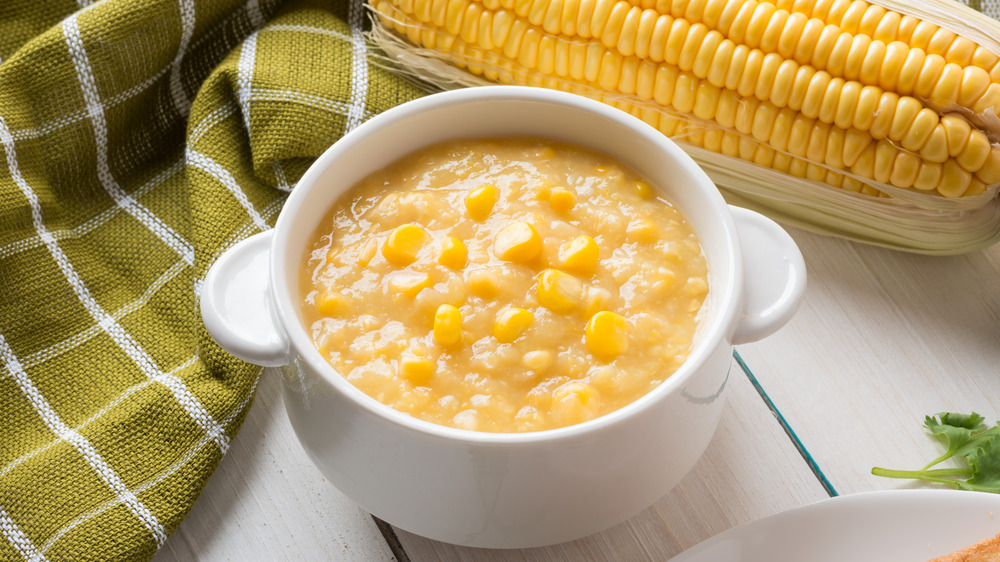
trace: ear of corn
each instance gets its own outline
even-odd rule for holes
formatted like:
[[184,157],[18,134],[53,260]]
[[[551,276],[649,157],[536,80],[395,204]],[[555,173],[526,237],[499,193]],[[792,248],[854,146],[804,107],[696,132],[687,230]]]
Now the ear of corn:
[[948,0],[735,0],[370,0],[377,19],[374,38],[394,62],[438,88],[504,83],[560,89],[594,98],[631,113],[675,140],[704,167],[731,201],[763,211],[788,224],[899,249],[942,254],[970,251],[1000,240],[1000,32],[1000,23]]

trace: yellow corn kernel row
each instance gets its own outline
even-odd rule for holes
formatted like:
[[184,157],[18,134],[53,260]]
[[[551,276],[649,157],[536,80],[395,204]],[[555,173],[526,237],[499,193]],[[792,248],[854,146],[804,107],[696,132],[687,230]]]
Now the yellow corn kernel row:
[[[493,52],[468,45],[455,36],[436,32],[431,23],[418,24],[387,2],[376,3],[376,9],[388,17],[387,22],[401,32],[415,35],[426,47],[449,51],[474,71],[479,64],[507,69],[515,82],[580,92],[579,83],[595,83],[600,88],[651,99],[668,108],[729,127],[769,144],[778,151],[795,150],[796,154],[756,150],[754,158],[746,158],[746,142],[732,142],[732,135],[717,134],[718,143],[706,142],[703,147],[760,163],[771,158],[780,171],[786,155],[806,157],[811,161],[902,187],[937,189],[940,194],[951,197],[980,193],[986,185],[1000,181],[1000,151],[991,148],[981,132],[970,129],[965,141],[957,140],[958,125],[943,125],[940,120],[932,127],[925,127],[926,120],[915,119],[907,123],[912,104],[886,104],[874,126],[892,140],[905,139],[912,148],[923,142],[920,154],[846,130],[810,121],[799,113],[777,111],[773,104],[762,104],[755,98],[747,99],[665,64],[656,65],[630,57],[636,64],[620,65],[621,57],[596,44],[581,46],[524,26],[480,10],[478,20],[471,19],[468,24],[479,29],[458,34],[475,38],[485,35],[506,41]],[[846,185],[842,175],[812,168],[793,159],[787,162],[790,173],[800,169],[804,176],[840,186]],[[644,119],[663,130],[662,118],[642,112]],[[559,60],[557,46],[569,42],[564,62]],[[952,149],[960,156],[965,147],[971,147],[959,162],[949,160]],[[543,75],[542,68],[553,69],[555,77]],[[868,151],[855,169],[860,153]],[[554,63],[542,61],[546,56],[556,59]],[[510,81],[496,73],[492,78]],[[551,79],[565,76],[570,82]],[[506,26],[507,33],[494,29]],[[921,134],[910,133],[910,128],[917,129]],[[849,180],[849,188],[859,187]],[[515,59],[504,58],[513,52]],[[947,121],[956,124],[960,117]]]
[[[643,119],[666,135],[678,138],[688,144],[747,161],[796,177],[825,183],[832,186],[876,197],[887,197],[884,193],[850,176],[832,170],[825,166],[775,150],[743,135],[713,128],[705,129],[671,117],[651,109],[629,104],[625,102],[605,100],[606,102]],[[985,191],[985,185],[973,178],[967,192]]]
[[[869,85],[899,84],[901,93],[910,93],[932,99],[942,109],[954,103],[982,111],[987,108],[1000,109],[1000,83],[991,88],[990,72],[977,66],[963,66],[900,41],[884,41],[865,34],[854,34],[816,18],[809,18],[798,12],[791,13],[765,1],[745,0],[672,1],[646,10],[625,0],[535,0],[528,2],[501,0],[499,6],[549,33],[598,39],[606,46],[622,53],[680,65],[696,65],[699,58],[706,59],[738,46],[780,55],[779,61],[792,61]],[[413,0],[418,20],[422,12],[419,0]],[[445,0],[424,0],[428,4],[440,3]]]
[[[996,96],[983,96],[988,87],[988,78],[969,69],[957,77],[952,73],[921,72],[923,59],[918,56],[905,57],[908,47],[899,42],[886,45],[884,55],[858,62],[844,59],[830,72],[819,70],[799,60],[787,58],[796,46],[791,43],[788,52],[770,53],[723,38],[721,32],[710,30],[702,22],[691,25],[680,19],[669,25],[670,16],[658,16],[649,30],[638,29],[635,33],[614,33],[602,38],[603,44],[625,56],[662,62],[731,90],[804,113],[844,128],[851,125],[866,131],[876,120],[874,116],[898,113],[909,121],[919,117],[921,123],[912,129],[921,133],[909,136],[907,150],[919,150],[938,121],[938,114],[908,94],[931,99],[957,98],[958,103],[980,113],[987,108],[976,104],[994,104]],[[541,55],[536,63],[543,74],[560,74],[557,67],[572,69],[569,62],[560,64],[560,59],[572,57],[572,43],[556,40],[551,62]],[[632,60],[609,60],[601,64],[622,68],[621,73],[656,72],[659,68]],[[496,30],[479,46],[488,49],[493,41],[507,40],[503,30]],[[457,12],[453,24],[462,26],[462,14]],[[486,25],[489,14],[482,14],[477,24]],[[887,138],[883,131],[874,130],[873,137]],[[625,76],[619,80],[627,84],[636,81]],[[979,132],[981,142],[988,144],[985,135]],[[843,72],[844,78],[832,75],[836,71]],[[416,5],[434,0],[416,0]],[[527,33],[522,40],[532,40]],[[994,91],[1000,94],[1000,85]]]
[[[692,24],[685,20],[632,6],[624,16],[617,18],[615,8],[630,6],[626,1],[595,3],[595,10],[606,4],[612,12],[599,18],[600,11],[595,12],[593,25],[555,18],[551,21],[532,18],[534,12],[514,14],[549,33],[570,36],[575,29],[579,38],[588,38],[600,28],[605,32],[596,36],[605,46],[622,54],[678,66],[681,70],[692,71],[700,78],[710,78],[713,84],[733,89],[742,84],[741,95],[752,95],[757,87],[769,87],[770,80],[757,80],[758,73],[780,77],[789,85],[795,75],[800,83],[807,83],[818,70],[810,67],[808,76],[797,76],[800,67],[807,65],[821,69],[823,61],[812,61],[814,43],[801,33],[783,33],[791,40],[780,40],[774,45],[764,43],[765,49],[756,48],[753,41],[735,41],[699,22]],[[905,58],[908,48],[904,43],[885,45],[885,56],[878,56],[878,49],[872,51],[864,61],[845,58],[848,53],[856,58],[861,51],[857,49],[847,52],[838,51],[831,74],[840,69],[850,81],[853,73],[865,83],[891,89],[898,87],[903,95],[917,92],[924,97],[930,97],[937,83],[941,82],[939,98],[958,83],[963,101],[970,105],[979,101],[987,87],[974,81],[937,80],[930,72],[924,73],[924,80],[918,83],[924,61],[918,57]],[[504,44],[506,31],[513,28],[512,20],[506,13],[498,12],[497,16],[504,27],[493,26],[489,33],[480,33],[476,40],[480,47],[487,49]],[[462,17],[478,18],[474,25],[487,26],[490,13],[467,8],[453,10],[454,21],[447,22],[459,30],[463,29]],[[428,3],[420,0],[406,0],[413,3],[417,20],[438,24],[431,13],[430,19],[421,19],[421,6]],[[779,87],[777,99],[788,95],[791,89]],[[461,7],[467,0],[452,0]],[[576,14],[589,19],[589,12]],[[538,2],[558,2],[558,0],[534,0]],[[430,0],[431,5],[447,0]],[[462,38],[468,40],[468,32]]]
[[[886,197],[886,194],[861,181],[857,177],[869,178],[886,183],[912,184],[916,189],[936,189],[939,194],[948,197],[979,195],[986,190],[987,184],[964,170],[953,160],[941,165],[923,163],[917,168],[913,168],[913,161],[907,153],[896,151],[889,142],[884,140],[866,147],[850,169],[851,176],[834,170],[828,165],[778,151],[757,141],[751,136],[717,129],[700,127],[651,109],[621,101],[602,100],[644,120],[666,135],[678,138],[686,143],[750,162],[799,178],[803,178],[871,196]],[[815,148],[822,139],[822,133],[816,143],[806,143]],[[834,147],[838,143],[834,137]],[[936,188],[927,187],[936,184]]]
[[909,15],[905,15],[862,0],[764,0],[775,4],[778,8],[822,20],[851,33],[865,34],[888,43],[892,41],[902,41],[929,54],[941,55],[948,62],[966,66],[976,66],[989,72],[993,82],[1000,82],[1000,57],[969,39],[958,35],[951,31]]
[[[647,122],[665,135],[679,139],[688,144],[740,159],[799,178],[803,178],[871,196],[883,197],[887,195],[854,177],[834,170],[825,164],[810,162],[806,158],[793,156],[786,152],[780,152],[759,142],[751,136],[692,124],[684,120],[669,116],[656,109],[619,100],[599,99]],[[936,172],[948,175],[937,182],[940,194],[950,197],[979,194],[985,191],[987,185],[973,176],[970,180],[966,172],[956,165],[950,165],[946,168],[925,167],[921,179],[914,182],[916,187],[933,183],[926,176]],[[877,156],[879,174],[891,175],[892,169],[904,170],[903,163],[891,157],[894,152],[865,149],[864,156],[856,162],[856,171],[871,177],[875,173]]]

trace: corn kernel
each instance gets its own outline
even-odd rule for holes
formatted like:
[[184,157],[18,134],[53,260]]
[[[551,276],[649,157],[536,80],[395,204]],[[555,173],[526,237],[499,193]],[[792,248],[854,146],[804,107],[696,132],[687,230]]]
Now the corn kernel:
[[542,350],[535,350],[525,353],[522,357],[522,365],[526,368],[537,373],[544,371],[553,363],[553,355],[550,351]]
[[582,235],[561,245],[558,252],[558,256],[560,264],[565,269],[576,272],[589,274],[593,272],[597,265],[599,254],[599,249],[597,244],[590,236]]
[[612,358],[625,352],[628,348],[628,324],[625,318],[613,312],[607,311],[602,311],[593,315],[587,323],[585,331],[586,345],[593,354],[601,358]]
[[431,286],[431,281],[429,275],[425,273],[406,271],[397,271],[389,275],[387,283],[390,290],[394,293],[403,295],[410,298],[414,297],[423,289]]
[[466,246],[460,239],[453,237],[448,237],[442,244],[441,252],[438,259],[438,263],[452,269],[459,269],[465,266],[468,256],[468,252]]
[[639,180],[635,185],[636,192],[641,198],[646,199],[653,197],[653,189],[647,182]]
[[402,266],[408,265],[416,260],[417,254],[430,237],[421,226],[411,223],[406,223],[395,228],[390,234],[382,250],[383,256],[391,263]]
[[499,195],[499,189],[491,184],[485,184],[469,192],[465,200],[466,208],[469,214],[474,220],[481,221],[486,219],[491,213]]
[[435,340],[444,345],[452,345],[461,341],[462,337],[462,316],[460,310],[452,305],[444,304],[439,306],[435,314],[433,326],[433,333]]
[[501,259],[513,262],[524,262],[532,260],[541,254],[543,245],[540,235],[531,224],[521,221],[516,221],[504,227],[494,237],[493,246],[494,254]]
[[500,291],[500,278],[496,273],[486,269],[477,269],[468,273],[468,286],[471,293],[481,298],[487,299],[491,299],[497,296]]
[[411,355],[403,355],[400,360],[399,364],[399,368],[401,375],[415,385],[422,385],[427,383],[435,372],[435,363],[428,358]]
[[578,423],[592,419],[598,416],[600,412],[601,398],[600,394],[592,385],[579,381],[571,381],[561,385],[553,391],[552,414],[563,423]]
[[572,311],[579,305],[583,289],[583,283],[573,276],[559,270],[547,269],[539,275],[537,286],[537,296],[539,303],[557,313],[567,313]]
[[370,262],[374,257],[378,248],[378,243],[376,239],[369,238],[359,253],[357,263],[363,267],[367,267]]
[[554,188],[550,190],[549,198],[549,202],[552,209],[557,213],[564,214],[571,210],[574,206],[576,202],[576,198],[572,191],[562,188]]
[[534,320],[533,313],[521,308],[508,308],[501,311],[496,317],[493,328],[493,334],[496,339],[503,343],[509,343],[514,341],[520,336],[523,331],[529,327]]
[[325,316],[333,316],[346,308],[347,302],[344,296],[337,293],[321,293],[315,297],[315,305],[318,311]]

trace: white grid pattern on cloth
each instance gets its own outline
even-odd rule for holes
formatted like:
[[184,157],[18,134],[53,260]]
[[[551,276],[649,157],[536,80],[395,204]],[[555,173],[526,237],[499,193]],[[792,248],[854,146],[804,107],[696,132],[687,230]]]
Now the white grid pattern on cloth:
[[262,231],[270,230],[270,227],[253,205],[232,174],[222,166],[208,156],[188,148],[186,154],[187,164],[192,165],[205,172],[221,183],[227,188],[245,210],[256,226]]
[[178,7],[181,23],[181,37],[179,42],[178,51],[170,67],[170,77],[169,81],[171,98],[175,108],[179,115],[186,118],[190,110],[190,101],[184,89],[181,74],[181,66],[187,51],[188,46],[193,35],[196,19],[194,0],[178,0]]
[[288,31],[330,36],[341,41],[352,43],[352,77],[351,100],[347,104],[318,96],[290,90],[251,88],[249,100],[291,101],[337,113],[347,117],[346,130],[351,130],[375,115],[367,109],[366,102],[368,82],[367,53],[367,43],[360,29],[365,15],[364,2],[353,0],[349,9],[349,21],[352,31],[350,36],[339,31],[297,24],[273,24],[263,27],[259,32],[281,32]]
[[[250,100],[290,101],[348,116],[352,109],[351,105],[313,95],[287,90],[265,90],[251,88]],[[68,238],[78,239],[110,220],[126,206],[118,205],[107,209],[85,222],[71,229],[49,230],[56,241]],[[80,110],[67,117],[61,118],[39,128],[20,129],[10,132],[14,142],[46,136],[89,116],[87,110]],[[191,131],[188,142],[192,144],[200,140],[206,131],[237,109],[233,104],[227,104],[212,111],[199,122]],[[109,98],[103,102],[104,109],[114,107],[147,89],[174,66],[170,66],[162,69],[155,75],[130,89]],[[309,26],[290,24],[273,24],[259,30],[271,32],[290,31],[328,35],[344,41],[351,41],[350,37],[338,31]],[[184,163],[182,159],[135,191],[130,198],[137,200],[182,169]],[[0,248],[0,259],[42,245],[41,239],[35,236],[26,239],[12,242]],[[278,187],[288,192],[292,187],[280,174]],[[256,2],[249,2],[243,6],[249,13]],[[365,111],[363,115],[364,120],[373,117],[372,113]]]
[[25,559],[33,561],[41,561],[46,559],[32,542],[16,524],[2,507],[0,507],[0,531],[21,555]]
[[[79,432],[83,430],[90,424],[95,422],[133,395],[154,384],[151,380],[147,379],[128,388],[100,410],[89,418],[76,426],[73,430]],[[23,463],[45,452],[63,441],[62,436],[56,436],[56,438],[10,462],[0,470],[0,478],[5,476]],[[195,364],[199,356],[195,355],[171,371],[171,373],[177,373]],[[201,439],[207,442],[210,438],[206,434]],[[142,492],[138,487],[136,491]]]
[[[201,451],[212,442],[210,436],[205,435],[191,447],[171,465],[154,477],[135,488],[135,493],[142,493],[169,477],[179,470]],[[40,550],[42,556],[66,533],[83,523],[97,516],[120,503],[117,499],[109,501],[78,517],[54,533]],[[260,368],[256,375],[250,391],[244,399],[222,423],[228,425],[245,410],[254,395],[264,369]],[[190,360],[191,364],[197,359],[196,355]]]
[[[50,346],[34,352],[21,360],[25,368],[31,368],[73,349],[88,341],[102,331],[97,324],[92,324],[87,328],[80,331],[69,337]],[[119,321],[146,304],[160,289],[190,267],[188,264],[179,261],[170,267],[153,282],[144,293],[110,314],[111,318],[115,321]]]
[[[0,348],[5,364],[17,381],[21,389],[29,399],[38,414],[57,435],[72,442],[86,459],[117,495],[123,496],[131,509],[151,532],[159,545],[166,538],[162,527],[153,515],[131,492],[126,489],[117,475],[81,435],[65,426],[34,386],[20,365],[4,339],[0,335]],[[11,176],[29,201],[34,227],[68,280],[81,299],[90,298],[89,293],[80,281],[65,255],[45,229],[42,217],[40,204],[37,197],[20,173],[14,146],[4,119],[0,115],[0,142],[3,146]]]
[[178,378],[165,375],[156,365],[154,361],[132,336],[119,325],[96,301],[56,241],[46,229],[41,212],[41,206],[37,196],[20,173],[14,145],[4,119],[0,115],[0,144],[3,145],[11,175],[30,204],[33,224],[38,235],[82,304],[95,321],[141,369],[145,375],[170,388],[176,398],[197,423],[207,432],[215,436],[216,441],[223,452],[228,449],[229,439],[224,430],[209,414]]
[[[314,95],[290,90],[284,90],[260,88],[252,88],[251,93],[251,99],[257,101],[287,101],[297,103],[347,116],[350,111],[350,106],[342,102]],[[366,112],[365,117],[367,118],[372,116],[371,112]]]
[[121,207],[143,224],[155,235],[169,247],[179,254],[187,263],[194,265],[194,248],[164,222],[129,195],[121,188],[110,169],[108,161],[108,131],[104,108],[101,102],[94,75],[80,33],[76,17],[70,16],[63,21],[63,30],[87,107],[87,111],[93,128],[96,146],[97,168],[98,177],[103,187],[112,197],[117,205]]
[[272,166],[277,182],[277,188],[287,192],[291,192],[295,185],[289,185],[284,169],[280,161],[275,161]]
[[[116,205],[108,208],[87,220],[74,227],[48,231],[57,242],[66,239],[79,239],[108,222],[122,210],[121,206]],[[135,199],[140,199],[171,177],[179,173],[183,168],[184,158],[180,158],[166,169],[152,178],[135,191],[132,196]],[[4,246],[0,247],[0,259],[7,258],[24,251],[43,245],[41,240],[35,235],[24,239],[13,241]]]
[[[167,375],[160,370],[146,350],[98,304],[58,245],[53,239],[46,244],[81,301],[97,323],[119,346],[147,376],[168,387],[188,414],[208,434],[213,435],[223,453],[228,450],[229,439],[224,430],[179,378]],[[96,86],[83,50],[75,16],[64,19],[63,29],[74,60],[94,127],[97,146],[98,174],[105,187],[117,200],[123,193],[112,176],[107,163],[107,130],[100,101],[96,97]],[[33,215],[39,235],[45,240],[52,238],[45,229],[36,195],[23,179],[19,184],[32,204]],[[150,224],[140,220],[155,233],[161,221],[150,213],[156,220]],[[193,265],[193,247],[181,255]],[[14,148],[12,143],[7,155],[13,155]],[[11,164],[12,172],[17,162]]]
[[83,435],[66,425],[44,397],[33,384],[4,338],[0,334],[0,354],[7,369],[13,377],[21,391],[50,430],[62,439],[72,444],[110,489],[116,497],[119,503],[124,503],[130,510],[150,532],[158,545],[162,545],[166,538],[166,533],[162,525],[156,517],[123,482],[116,472],[103,458]]
[[238,109],[233,103],[227,103],[209,112],[192,128],[187,141],[187,145],[192,145],[200,141],[201,137],[217,124],[231,115]]
[[352,58],[351,85],[350,102],[345,127],[346,131],[351,131],[364,121],[368,88],[367,47],[367,42],[361,30],[364,22],[365,9],[363,0],[350,0],[349,8],[348,21],[351,32]]
[[[44,137],[57,131],[89,117],[88,111],[86,109],[76,111],[36,128],[28,128],[11,131],[12,138],[17,142]],[[105,108],[112,108],[126,101],[148,89],[153,85],[169,70],[169,66],[161,69],[151,77],[136,85],[105,100],[104,104]]]
[[[191,45],[188,51],[195,50],[202,46],[204,42],[217,35],[220,30],[231,24],[233,20],[245,15],[250,23],[253,29],[260,27],[264,22],[259,6],[259,0],[249,0],[242,6],[242,10],[235,10]],[[75,123],[88,117],[86,110],[80,110],[36,128],[17,129],[11,131],[12,136],[15,141],[21,141],[45,136]],[[150,88],[166,73],[171,71],[174,67],[174,62],[160,69],[157,73],[138,84],[105,100],[104,104],[105,108],[111,108],[126,101]]]
[[255,31],[242,43],[237,66],[237,95],[242,113],[245,131],[249,139],[251,133],[250,118],[250,92],[252,84],[253,69],[256,53],[256,40],[259,32]]
[[[226,243],[216,250],[210,258],[210,263],[214,263],[224,252],[239,242],[260,230],[255,224],[253,229],[249,223],[245,223],[242,227],[230,236]],[[277,199],[268,205],[261,214],[266,221],[280,211],[284,203],[284,199]],[[195,280],[193,284],[193,288],[196,299],[200,299],[205,278],[207,277],[207,271],[205,275]]]
[[[125,399],[155,382],[149,378],[128,388],[106,405],[98,412],[73,429],[79,431],[112,410],[117,405],[121,404]],[[0,470],[0,479],[20,464],[59,443],[63,439],[57,438],[44,445],[14,460]],[[225,251],[253,233],[248,223],[235,232],[212,257],[213,261]],[[34,357],[40,362],[46,360],[36,358],[40,354],[46,354],[47,350],[58,348],[62,351],[72,349],[73,345],[69,340],[74,340],[78,336],[73,336],[46,349],[31,355],[29,359]],[[263,216],[269,218],[280,212],[283,201],[277,200],[264,209]],[[197,354],[170,371],[168,375],[175,376],[180,372],[194,364],[198,358]],[[115,314],[125,315],[124,309],[138,307],[143,303],[134,301]],[[204,281],[204,276],[195,281],[195,286],[200,288]],[[223,426],[227,425],[236,414],[232,414],[223,422]],[[28,359],[21,361],[22,368],[29,368]],[[203,439],[207,443],[210,436],[206,433]],[[151,296],[155,291],[151,289],[146,293]],[[188,269],[185,264],[182,269]],[[200,295],[200,289],[195,292]]]
[[[118,500],[112,500],[77,518],[54,534],[39,552],[29,540],[30,550],[21,543],[14,544],[25,558],[32,561],[46,560],[43,553],[53,546],[61,536],[76,526],[118,504]],[[134,492],[141,493],[176,472],[196,454],[213,440],[207,432],[192,448],[168,468],[149,481],[137,487]],[[79,431],[112,410],[114,406],[122,403],[130,396],[150,385],[154,382],[148,379],[127,389],[93,416],[77,426],[75,430]],[[60,437],[13,461],[0,470],[0,477],[4,476],[18,465],[62,442]],[[254,394],[263,369],[260,369],[255,379],[251,390],[245,398],[223,422],[223,426],[227,426],[246,408]],[[213,256],[213,260],[219,256],[226,250],[251,234],[252,230],[248,223],[234,234]],[[27,539],[13,521],[9,521],[9,527],[0,528],[6,538],[13,543],[22,538]],[[277,200],[264,209],[264,217],[271,217],[280,211],[283,201]],[[168,373],[173,376],[194,364],[198,358],[197,354]],[[194,282],[196,295],[200,295],[200,289],[204,281],[203,277]],[[0,521],[0,526],[6,522]]]

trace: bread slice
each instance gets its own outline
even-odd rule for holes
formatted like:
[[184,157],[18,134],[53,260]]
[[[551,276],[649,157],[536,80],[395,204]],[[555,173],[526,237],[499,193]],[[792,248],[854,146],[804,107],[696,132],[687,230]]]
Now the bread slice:
[[997,536],[987,539],[963,549],[947,555],[930,560],[929,562],[1000,562],[1000,533]]

